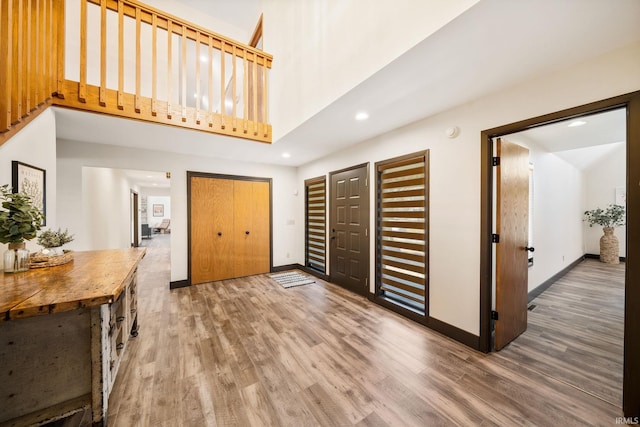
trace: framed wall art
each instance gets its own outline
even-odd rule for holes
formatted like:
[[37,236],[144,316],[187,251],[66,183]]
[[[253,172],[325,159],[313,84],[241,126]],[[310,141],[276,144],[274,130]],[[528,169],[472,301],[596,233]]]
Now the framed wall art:
[[42,226],[46,225],[46,170],[17,161],[12,161],[12,186],[13,192],[23,192],[31,196],[34,204],[45,216]]
[[156,217],[163,217],[164,215],[164,205],[162,204],[153,204],[153,216]]

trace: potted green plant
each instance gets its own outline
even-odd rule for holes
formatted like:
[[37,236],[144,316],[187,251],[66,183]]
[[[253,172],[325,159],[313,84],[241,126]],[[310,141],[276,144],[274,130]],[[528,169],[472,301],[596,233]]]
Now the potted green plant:
[[590,227],[594,225],[599,225],[603,227],[604,234],[600,240],[600,260],[605,263],[614,264],[619,264],[619,242],[614,233],[615,227],[621,226],[625,224],[625,207],[620,205],[610,204],[605,209],[599,208],[591,210],[585,211],[584,216],[584,221],[588,222]]
[[0,187],[0,199],[3,210],[0,211],[0,243],[9,244],[8,249],[4,255],[4,272],[14,272],[25,271],[29,269],[29,254],[26,248],[25,241],[35,238],[42,225],[44,218],[44,214],[34,205],[30,196],[22,192],[13,193],[8,185],[4,185]]
[[67,229],[63,230],[59,229],[57,230],[47,230],[40,233],[37,238],[37,243],[46,249],[40,251],[45,255],[53,256],[58,255],[63,255],[64,251],[62,249],[63,245],[74,240],[74,236],[69,234]]

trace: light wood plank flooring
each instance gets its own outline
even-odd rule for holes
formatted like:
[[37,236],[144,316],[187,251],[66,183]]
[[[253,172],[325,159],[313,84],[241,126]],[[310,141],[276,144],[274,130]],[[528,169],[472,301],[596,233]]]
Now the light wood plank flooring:
[[531,302],[537,307],[528,312],[528,330],[498,354],[544,374],[560,380],[620,407],[622,403],[624,328],[624,304],[625,264],[603,264],[598,260],[586,259]]
[[[110,399],[109,426],[422,426],[453,425],[507,426],[520,425],[558,426],[613,425],[622,412],[613,405],[503,356],[481,354],[382,308],[361,297],[324,282],[286,289],[263,275],[168,291],[168,248],[151,247],[140,267],[139,293],[140,335],[129,344]],[[163,236],[155,236],[146,244],[157,246]]]

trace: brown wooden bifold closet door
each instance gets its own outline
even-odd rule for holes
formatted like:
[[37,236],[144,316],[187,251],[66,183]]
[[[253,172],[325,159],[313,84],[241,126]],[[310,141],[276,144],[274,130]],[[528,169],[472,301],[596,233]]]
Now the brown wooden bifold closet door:
[[252,181],[190,176],[190,253],[191,283],[195,284],[270,272],[270,183],[265,181]]

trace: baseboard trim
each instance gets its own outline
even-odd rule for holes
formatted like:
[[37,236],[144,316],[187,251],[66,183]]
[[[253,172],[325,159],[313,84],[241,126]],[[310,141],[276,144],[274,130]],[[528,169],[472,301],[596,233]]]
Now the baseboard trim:
[[277,272],[288,271],[286,270],[302,269],[301,265],[296,263],[296,264],[283,265],[279,266],[272,266],[270,271],[273,273]]
[[[584,258],[593,259],[598,259],[599,261],[600,257],[599,254],[586,254],[585,253]],[[626,257],[619,257],[620,262],[626,262]]]
[[[580,257],[574,261],[562,270],[551,277],[528,293],[528,303],[530,303],[536,298],[544,292],[554,283],[569,272],[571,270],[577,266],[577,265],[585,260],[585,258],[593,258],[587,254]],[[597,255],[596,258],[600,258]]]
[[188,280],[181,280],[177,281],[171,281],[170,284],[170,289],[175,289],[179,288],[188,287],[190,286],[190,284]]
[[423,316],[410,310],[401,307],[388,301],[384,298],[377,296],[371,292],[366,296],[369,300],[395,313],[418,323],[436,332],[461,343],[480,352],[480,337],[463,330],[450,324],[435,318],[428,316]]

